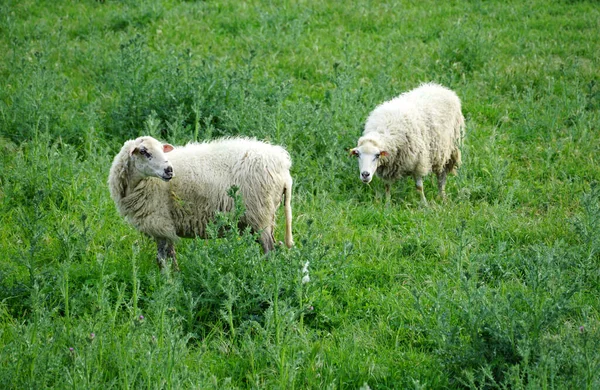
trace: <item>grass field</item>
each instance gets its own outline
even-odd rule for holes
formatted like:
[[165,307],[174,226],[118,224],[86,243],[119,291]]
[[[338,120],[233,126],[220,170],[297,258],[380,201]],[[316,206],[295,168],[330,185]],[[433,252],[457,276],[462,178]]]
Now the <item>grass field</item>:
[[[0,389],[72,388],[77,389],[139,388],[408,389],[465,388],[600,389],[600,15],[598,1],[299,1],[4,1],[0,8]],[[178,245],[180,273],[162,275],[155,264],[155,245],[118,216],[106,184],[110,163],[125,140],[147,133],[174,144],[243,134],[286,146],[293,159],[295,247],[264,258],[250,233],[211,240],[182,240]],[[427,80],[453,88],[462,99],[467,126],[461,171],[447,181],[448,202],[436,199],[436,183],[429,177],[424,184],[430,206],[421,206],[411,178],[393,185],[391,205],[386,206],[382,181],[363,186],[347,149],[354,146],[367,116],[376,105]],[[283,240],[283,213],[280,209],[276,237]],[[307,261],[310,283],[301,283]],[[236,223],[230,215],[218,223]]]

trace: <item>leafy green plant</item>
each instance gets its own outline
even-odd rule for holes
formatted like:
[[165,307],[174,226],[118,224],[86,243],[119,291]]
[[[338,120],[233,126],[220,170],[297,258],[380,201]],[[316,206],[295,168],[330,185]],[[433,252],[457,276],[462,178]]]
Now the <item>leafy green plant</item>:
[[[0,388],[374,388],[598,388],[598,381],[598,185],[598,60],[597,7],[590,1],[378,2],[359,0],[342,7],[334,1],[278,2],[220,0],[208,2],[131,1],[59,2],[8,0],[0,4],[0,259]],[[155,265],[155,244],[119,216],[105,185],[111,161],[125,140],[145,133],[177,145],[225,136],[250,136],[285,146],[292,158],[295,247],[263,255],[252,231],[237,231],[241,208],[220,216],[211,227],[213,238],[182,240],[177,244],[181,273],[161,274]],[[385,205],[383,182],[361,183],[347,149],[355,145],[369,112],[379,104],[426,81],[437,81],[455,90],[462,100],[467,126],[459,175],[448,179],[448,200],[431,199],[429,207],[420,207],[410,177],[392,186],[392,203]],[[425,192],[436,193],[435,178],[426,178]]]

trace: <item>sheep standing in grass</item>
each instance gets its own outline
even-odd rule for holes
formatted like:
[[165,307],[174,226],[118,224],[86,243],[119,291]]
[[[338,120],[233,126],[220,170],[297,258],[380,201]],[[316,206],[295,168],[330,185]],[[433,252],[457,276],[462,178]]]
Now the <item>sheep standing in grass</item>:
[[180,147],[163,144],[148,135],[126,142],[114,159],[108,181],[111,196],[121,214],[139,230],[155,239],[157,244],[157,260],[160,268],[164,267],[166,258],[172,259],[174,269],[178,269],[174,246],[178,237],[206,237],[206,226],[214,217],[216,212],[231,211],[235,202],[227,193],[233,185],[238,186],[246,211],[240,222],[240,228],[250,226],[253,231],[260,233],[260,241],[265,253],[274,249],[274,235],[275,215],[283,196],[285,196],[285,217],[286,221],[285,242],[288,247],[293,246],[291,201],[292,179],[290,175],[291,159],[284,148],[251,139],[239,138],[226,139],[204,143],[193,143]]
[[358,157],[360,178],[364,183],[369,183],[375,173],[385,181],[386,189],[386,200],[390,199],[390,184],[404,176],[412,175],[423,203],[426,203],[423,187],[423,177],[434,171],[437,176],[439,195],[445,199],[445,188],[447,173],[454,173],[461,162],[461,154],[459,149],[464,131],[464,118],[461,111],[461,101],[454,92],[437,84],[428,83],[380,105],[370,114],[366,122],[363,134],[359,139],[357,147],[351,150],[352,154]]

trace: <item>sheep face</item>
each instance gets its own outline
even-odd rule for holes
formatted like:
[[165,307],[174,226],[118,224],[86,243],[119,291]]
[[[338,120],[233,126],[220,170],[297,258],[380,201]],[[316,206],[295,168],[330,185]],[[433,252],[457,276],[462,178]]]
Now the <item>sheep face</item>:
[[171,180],[174,175],[173,168],[165,154],[174,149],[172,145],[168,144],[162,144],[154,138],[148,137],[141,137],[136,140],[134,145],[129,153],[132,163],[136,170],[144,177],[157,177],[165,181]]
[[387,156],[387,152],[380,149],[370,143],[366,143],[351,150],[351,154],[358,158],[360,178],[364,183],[370,183],[377,169],[381,165],[382,157]]

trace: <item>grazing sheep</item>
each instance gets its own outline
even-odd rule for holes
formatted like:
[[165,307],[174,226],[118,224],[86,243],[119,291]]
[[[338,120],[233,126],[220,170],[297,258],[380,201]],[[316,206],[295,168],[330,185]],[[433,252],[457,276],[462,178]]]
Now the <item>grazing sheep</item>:
[[423,203],[426,203],[423,187],[423,177],[432,171],[436,173],[438,182],[438,190],[441,197],[445,199],[445,186],[447,174],[454,173],[461,162],[461,154],[459,149],[464,131],[464,118],[461,112],[461,101],[454,92],[437,84],[427,83],[418,87],[376,107],[367,119],[362,137],[359,138],[357,147],[351,150],[352,154],[358,157],[360,178],[364,183],[369,183],[375,173],[385,181],[387,202],[390,198],[390,183],[410,174],[414,179]]
[[180,147],[163,144],[148,135],[126,142],[114,159],[108,181],[111,196],[121,214],[140,231],[154,238],[157,244],[157,261],[160,268],[164,267],[166,258],[172,258],[174,270],[178,269],[174,247],[174,243],[178,237],[206,237],[206,227],[218,211],[225,212],[232,209],[234,201],[227,193],[232,186],[238,186],[246,211],[240,222],[240,228],[250,226],[253,231],[260,233],[260,241],[265,253],[274,249],[274,236],[275,215],[284,194],[286,223],[285,242],[288,247],[293,246],[291,201],[292,179],[289,172],[291,165],[290,156],[284,148],[245,138],[232,138],[203,143],[193,143]]

